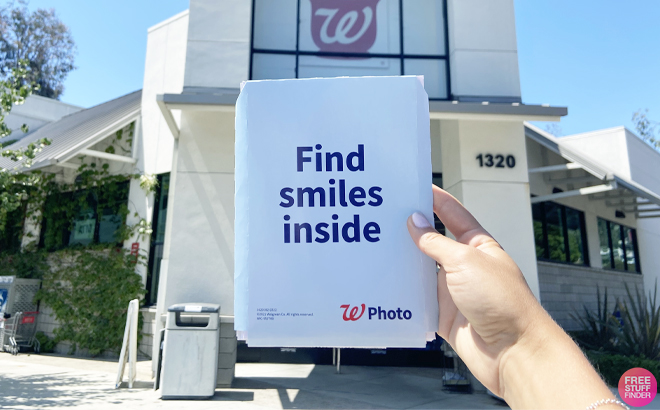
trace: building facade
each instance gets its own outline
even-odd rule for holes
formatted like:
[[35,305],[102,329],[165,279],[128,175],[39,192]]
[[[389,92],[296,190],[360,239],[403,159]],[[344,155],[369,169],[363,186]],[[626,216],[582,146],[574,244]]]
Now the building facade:
[[[463,203],[516,261],[534,294],[562,326],[571,331],[579,326],[572,315],[584,305],[595,309],[597,288],[607,288],[614,296],[625,297],[625,285],[652,290],[660,270],[660,257],[653,251],[660,248],[660,155],[623,127],[558,139],[531,125],[527,121],[559,121],[568,109],[523,103],[520,87],[513,0],[223,0],[190,0],[190,9],[149,29],[143,90],[73,115],[75,124],[52,131],[54,146],[45,148],[35,165],[73,179],[79,153],[93,154],[119,169],[131,168],[159,176],[159,190],[147,195],[132,181],[126,198],[132,208],[153,225],[151,238],[133,241],[149,253],[149,264],[141,272],[148,292],[145,310],[149,334],[158,334],[166,308],[174,303],[195,302],[220,303],[222,319],[218,385],[231,384],[238,345],[233,331],[234,173],[234,107],[241,83],[245,80],[317,77],[391,75],[424,75],[431,117],[432,160],[434,179]],[[132,123],[137,134],[130,154],[100,155],[104,139]],[[67,148],[56,151],[60,139]],[[28,226],[24,229],[39,232],[40,227]],[[158,353],[158,343],[153,343],[154,358]]]

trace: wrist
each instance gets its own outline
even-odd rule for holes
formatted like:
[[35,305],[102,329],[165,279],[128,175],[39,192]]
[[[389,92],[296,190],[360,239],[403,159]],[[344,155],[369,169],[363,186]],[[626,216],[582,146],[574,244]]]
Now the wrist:
[[575,343],[552,319],[539,305],[542,311],[538,318],[532,321],[516,343],[509,348],[501,357],[499,379],[500,395],[513,408],[584,408],[597,401],[614,397]]
[[549,351],[549,339],[556,335],[558,329],[561,331],[557,325],[541,307],[540,311],[536,312],[528,323],[516,342],[508,348],[502,355],[499,364],[499,378],[500,396],[506,400],[509,395],[519,388],[519,384],[524,382],[526,370],[534,366],[533,363],[543,363],[552,354]]

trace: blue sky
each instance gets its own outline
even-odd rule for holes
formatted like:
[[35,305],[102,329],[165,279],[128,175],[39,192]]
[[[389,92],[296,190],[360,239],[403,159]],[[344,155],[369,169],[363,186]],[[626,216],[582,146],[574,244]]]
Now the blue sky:
[[78,68],[70,73],[65,82],[65,90],[60,99],[65,102],[87,107],[92,106],[142,88],[143,83],[147,33],[148,28],[188,8],[188,0],[117,0],[109,1],[87,0],[30,0],[29,8],[33,10],[38,8],[55,9],[58,16],[70,29],[77,46],[78,52],[75,63]]
[[619,1],[615,0],[516,0],[516,22],[522,95],[524,102],[567,106],[569,113],[559,124],[565,135],[622,125],[634,130],[631,120],[632,113],[641,108],[649,108],[649,117],[660,121],[660,0]]
[[[569,115],[558,124],[564,135],[623,125],[632,129],[631,116],[637,109],[649,108],[649,117],[660,120],[660,0],[637,0],[631,3],[614,0],[515,0],[521,83],[523,100],[527,103],[547,103],[569,107]],[[143,79],[147,28],[188,8],[188,0],[116,0],[111,2],[74,0],[31,0],[30,8],[55,8],[63,22],[70,27],[78,47],[77,68],[66,80],[62,101],[88,107],[141,88]]]

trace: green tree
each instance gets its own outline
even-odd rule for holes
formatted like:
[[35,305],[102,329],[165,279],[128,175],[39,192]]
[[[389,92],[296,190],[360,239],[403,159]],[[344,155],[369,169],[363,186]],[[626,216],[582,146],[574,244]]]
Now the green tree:
[[32,12],[27,9],[28,2],[24,0],[19,0],[17,6],[12,2],[0,11],[0,74],[4,76],[10,76],[12,69],[20,67],[19,61],[27,60],[29,69],[25,82],[38,84],[41,88],[35,92],[45,97],[59,99],[64,89],[63,83],[69,72],[75,69],[74,62],[76,47],[69,28],[58,18],[54,10],[38,9]]
[[[38,90],[38,85],[27,81],[29,70],[27,61],[21,60],[17,68],[12,68],[10,73],[5,79],[0,81],[0,138],[5,138],[13,132],[5,123],[5,117],[10,113],[13,106],[23,104],[27,98],[34,90]],[[8,216],[20,207],[27,198],[30,187],[42,177],[39,173],[19,173],[12,169],[0,169],[0,234],[4,233]],[[29,167],[36,154],[51,142],[47,139],[43,138],[30,144],[24,148],[17,150],[3,149],[1,155],[16,161],[24,160],[22,165]],[[28,132],[28,127],[24,124],[21,128],[23,132]]]
[[549,133],[555,136],[556,137],[560,137],[564,135],[563,131],[561,127],[558,123],[548,123],[544,126],[544,130]]
[[643,110],[640,109],[633,114],[632,119],[638,134],[643,140],[657,150],[660,150],[660,136],[658,136],[659,123],[655,121],[650,120],[647,115],[649,109]]

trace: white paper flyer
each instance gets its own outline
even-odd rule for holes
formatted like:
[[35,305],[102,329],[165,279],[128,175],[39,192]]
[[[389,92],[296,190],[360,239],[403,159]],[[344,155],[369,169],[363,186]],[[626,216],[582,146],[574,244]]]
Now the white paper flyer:
[[416,248],[407,231],[406,220],[415,211],[423,212],[432,222],[431,166],[428,99],[420,78],[413,76],[257,81],[245,82],[236,106],[235,328],[251,347],[424,347],[428,336],[437,328],[437,306],[435,263]]

